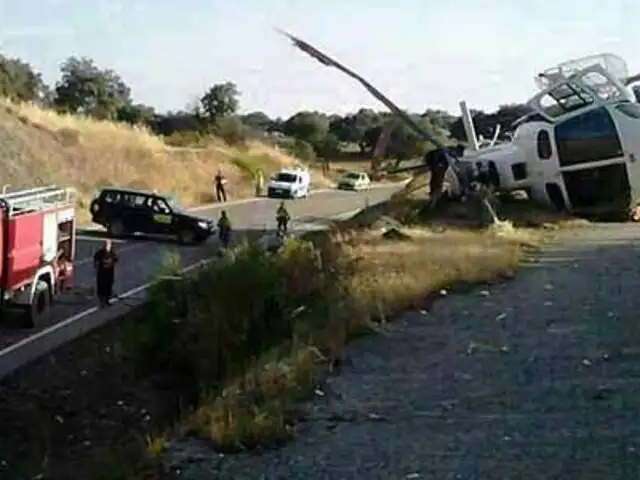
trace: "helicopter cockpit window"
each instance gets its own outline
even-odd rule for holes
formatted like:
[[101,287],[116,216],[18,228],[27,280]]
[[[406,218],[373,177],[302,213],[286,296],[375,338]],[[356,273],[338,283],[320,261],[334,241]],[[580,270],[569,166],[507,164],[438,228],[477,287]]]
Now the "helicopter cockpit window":
[[555,136],[558,156],[560,166],[567,166],[614,158],[622,156],[622,146],[614,122],[606,108],[600,107],[583,113],[562,122],[555,127]]
[[543,160],[551,159],[552,154],[552,149],[550,139],[548,132],[544,130],[540,130],[537,136],[537,147],[538,157]]
[[552,117],[558,117],[570,112],[583,108],[590,105],[594,102],[593,96],[583,88],[571,83],[564,83],[549,91],[540,100],[540,105],[545,113]]
[[580,77],[580,81],[586,85],[595,92],[601,100],[610,101],[623,97],[623,94],[618,87],[600,72],[591,71],[584,74]]

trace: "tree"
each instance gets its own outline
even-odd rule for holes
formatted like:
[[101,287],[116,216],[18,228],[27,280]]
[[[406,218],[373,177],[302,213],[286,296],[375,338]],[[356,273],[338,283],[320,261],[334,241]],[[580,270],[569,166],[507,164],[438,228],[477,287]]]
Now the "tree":
[[273,126],[273,120],[264,113],[259,111],[255,111],[241,116],[240,119],[244,125],[252,129],[266,132],[271,130]]
[[329,159],[333,157],[337,157],[340,153],[340,141],[335,134],[329,132],[323,139],[315,144],[314,148],[318,155],[326,159]]
[[314,147],[309,143],[299,139],[295,139],[293,145],[289,149],[292,155],[304,161],[311,162],[316,161],[316,155]]
[[[394,122],[394,126],[385,149],[383,156],[387,158],[394,158],[398,160],[402,160],[414,158],[423,155],[430,146],[426,141],[402,121],[398,120]],[[392,115],[385,114],[380,116],[385,122],[369,128],[364,134],[362,143],[364,151],[371,155],[387,122],[391,121]],[[420,126],[435,137],[439,137],[439,132],[435,130],[429,119],[416,115],[412,115],[413,120]]]
[[329,127],[330,132],[334,134],[341,142],[357,144],[363,154],[367,148],[367,144],[365,140],[365,132],[373,127],[381,125],[382,115],[370,109],[360,109],[357,113],[343,117],[335,117],[331,119]]
[[168,136],[178,132],[182,133],[187,132],[197,132],[200,130],[201,124],[199,120],[194,114],[185,112],[168,112],[163,115],[156,115],[150,122],[151,129],[158,135]]
[[47,89],[40,75],[27,63],[15,58],[10,58],[0,55],[0,97],[8,98],[14,101],[31,101],[38,102],[44,100],[46,96]]
[[102,119],[115,119],[119,108],[131,103],[131,90],[116,72],[110,69],[101,69],[95,65],[94,61],[85,57],[75,57],[71,56],[61,66],[61,80],[56,84],[54,105],[59,109],[72,113],[80,113]]
[[239,106],[239,99],[240,93],[234,83],[229,82],[212,85],[200,99],[200,104],[204,118],[209,126],[213,126],[220,119],[227,116],[235,114]]
[[[500,139],[506,138],[506,134],[511,132],[513,123],[519,118],[531,112],[530,106],[524,104],[511,104],[501,106],[498,110],[490,114],[482,111],[471,111],[475,130],[477,136],[489,139],[493,137],[497,125],[500,125]],[[459,117],[450,125],[450,132],[451,136],[459,141],[467,141],[466,134],[461,116]]]
[[283,133],[294,138],[310,144],[314,146],[319,144],[327,135],[329,131],[329,120],[327,116],[318,112],[302,111],[295,114],[286,120],[283,126]]
[[390,140],[388,145],[386,155],[399,160],[404,160],[422,156],[426,150],[426,142],[415,132],[402,122],[391,132]]
[[148,125],[155,116],[155,111],[153,107],[141,104],[125,104],[118,108],[116,112],[116,120],[134,125],[141,125],[143,124]]
[[436,110],[428,109],[419,116],[422,120],[433,132],[442,136],[448,136],[451,126],[456,119],[456,117],[445,111],[441,110]]
[[229,115],[218,118],[213,128],[213,130],[217,136],[221,138],[230,145],[238,145],[244,142],[247,134],[246,127],[239,118],[233,115]]

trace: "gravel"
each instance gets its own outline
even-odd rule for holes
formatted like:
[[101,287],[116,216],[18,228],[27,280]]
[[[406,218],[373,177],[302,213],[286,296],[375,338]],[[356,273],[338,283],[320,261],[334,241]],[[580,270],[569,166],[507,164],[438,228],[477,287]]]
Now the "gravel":
[[482,287],[465,295],[449,295],[428,312],[407,312],[380,334],[363,338],[350,345],[347,364],[321,387],[323,393],[308,408],[308,420],[300,424],[297,439],[279,450],[258,454],[218,455],[191,440],[171,444],[170,460],[185,479],[549,479],[640,479],[640,350],[638,318],[640,271],[640,231],[637,226],[611,224],[561,233],[555,243],[525,265],[513,282]]

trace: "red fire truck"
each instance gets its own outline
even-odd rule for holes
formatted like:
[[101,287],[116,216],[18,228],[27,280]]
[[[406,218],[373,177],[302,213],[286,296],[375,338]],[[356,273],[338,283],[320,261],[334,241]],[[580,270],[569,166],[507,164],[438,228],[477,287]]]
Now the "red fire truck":
[[75,231],[76,193],[74,189],[50,186],[0,193],[0,305],[2,309],[18,307],[24,311],[25,326],[34,327],[48,312],[51,303],[57,293],[69,287],[73,271],[73,261],[75,254]]

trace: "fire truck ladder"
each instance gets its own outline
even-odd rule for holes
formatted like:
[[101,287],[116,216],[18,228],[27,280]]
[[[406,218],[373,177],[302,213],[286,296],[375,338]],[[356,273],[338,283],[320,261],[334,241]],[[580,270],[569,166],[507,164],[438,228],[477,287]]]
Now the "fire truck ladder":
[[0,202],[4,204],[9,216],[30,212],[48,209],[55,209],[70,204],[75,204],[77,192],[72,188],[63,188],[52,185],[53,186],[39,187],[0,194]]

